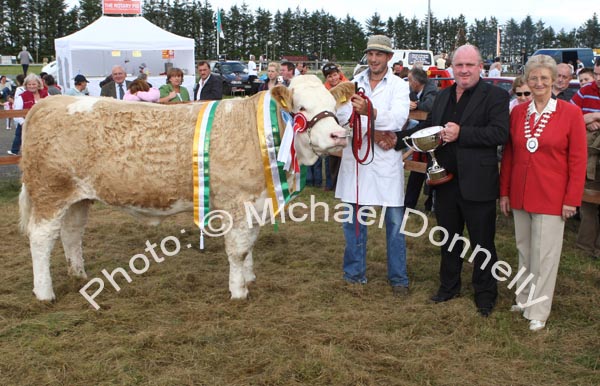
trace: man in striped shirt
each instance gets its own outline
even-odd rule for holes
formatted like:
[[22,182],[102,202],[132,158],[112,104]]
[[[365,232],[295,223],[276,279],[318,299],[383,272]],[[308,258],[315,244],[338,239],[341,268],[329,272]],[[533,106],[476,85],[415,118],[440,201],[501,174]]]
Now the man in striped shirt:
[[593,72],[594,79],[595,81],[585,86],[581,87],[579,91],[571,98],[571,103],[575,104],[581,108],[584,115],[584,118],[586,125],[588,131],[596,131],[600,129],[600,58],[596,60]]
[[[588,158],[586,180],[586,189],[600,190],[600,59],[597,59],[593,71],[594,81],[582,87],[571,99],[571,103],[575,104],[581,108],[588,133],[587,132],[588,146]],[[581,221],[576,243],[577,246],[591,254],[594,259],[600,257],[600,236],[599,205],[583,201],[580,209]]]

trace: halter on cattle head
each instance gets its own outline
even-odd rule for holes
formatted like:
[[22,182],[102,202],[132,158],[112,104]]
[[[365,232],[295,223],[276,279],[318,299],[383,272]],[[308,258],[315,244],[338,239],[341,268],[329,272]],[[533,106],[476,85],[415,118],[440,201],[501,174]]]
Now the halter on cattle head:
[[294,124],[293,126],[294,134],[301,133],[306,131],[308,135],[309,145],[314,153],[318,156],[320,156],[315,149],[315,147],[312,142],[311,131],[314,125],[320,120],[329,117],[333,118],[339,126],[339,121],[335,114],[329,111],[325,110],[315,115],[309,122],[303,113],[299,112],[293,115]]

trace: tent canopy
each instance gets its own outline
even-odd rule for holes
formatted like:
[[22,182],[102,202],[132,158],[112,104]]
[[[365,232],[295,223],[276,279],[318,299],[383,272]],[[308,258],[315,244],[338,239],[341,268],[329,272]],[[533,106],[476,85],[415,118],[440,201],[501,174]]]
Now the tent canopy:
[[[78,74],[94,77],[102,77],[110,74],[112,67],[118,64],[124,67],[128,75],[135,76],[139,74],[141,65],[145,65],[143,70],[151,76],[157,76],[166,72],[169,67],[179,67],[193,82],[194,68],[194,40],[176,35],[162,29],[140,16],[136,17],[121,17],[103,16],[83,29],[75,33],[55,40],[55,46],[59,70],[59,83],[71,87],[74,76]],[[163,55],[164,50],[171,50],[172,54],[169,58]]]

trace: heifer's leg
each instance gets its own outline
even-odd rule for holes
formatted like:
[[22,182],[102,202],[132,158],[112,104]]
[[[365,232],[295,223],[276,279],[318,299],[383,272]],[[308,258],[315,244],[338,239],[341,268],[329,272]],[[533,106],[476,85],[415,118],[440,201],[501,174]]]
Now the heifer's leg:
[[74,276],[82,278],[87,278],[85,271],[82,253],[82,239],[87,218],[88,210],[90,204],[90,200],[83,200],[72,205],[67,211],[62,221],[61,232],[61,238],[65,254],[68,264],[68,274]]
[[53,300],[55,297],[52,286],[52,281],[50,271],[50,256],[55,242],[59,234],[61,219],[58,217],[48,220],[44,220],[34,224],[30,224],[29,228],[30,250],[31,248],[34,282],[34,287],[33,292],[39,300]]
[[259,232],[259,227],[248,228],[245,224],[239,224],[231,229],[225,236],[225,245],[230,265],[229,286],[232,299],[243,299],[247,298],[248,292],[247,284],[251,281],[255,279],[252,269],[252,259],[251,252]]

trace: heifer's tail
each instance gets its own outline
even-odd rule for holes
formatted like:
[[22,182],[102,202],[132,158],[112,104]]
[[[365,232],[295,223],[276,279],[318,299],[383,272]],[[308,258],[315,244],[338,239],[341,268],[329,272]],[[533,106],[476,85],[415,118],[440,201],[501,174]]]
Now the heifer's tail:
[[29,222],[30,218],[31,210],[31,202],[25,184],[22,184],[21,193],[20,191],[19,200],[20,224],[20,229],[22,233],[28,235]]

